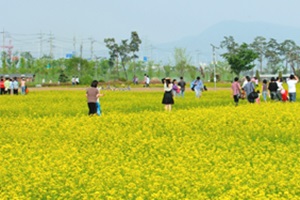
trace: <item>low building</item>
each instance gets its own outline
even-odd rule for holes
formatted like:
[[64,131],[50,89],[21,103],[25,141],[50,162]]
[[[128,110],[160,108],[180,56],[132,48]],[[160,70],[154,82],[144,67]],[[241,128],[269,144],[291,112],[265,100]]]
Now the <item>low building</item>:
[[26,78],[24,79],[28,82],[34,82],[35,74],[0,74],[0,77],[5,79],[6,78],[10,78],[14,79],[12,78],[17,77],[18,82],[19,81],[23,78]]

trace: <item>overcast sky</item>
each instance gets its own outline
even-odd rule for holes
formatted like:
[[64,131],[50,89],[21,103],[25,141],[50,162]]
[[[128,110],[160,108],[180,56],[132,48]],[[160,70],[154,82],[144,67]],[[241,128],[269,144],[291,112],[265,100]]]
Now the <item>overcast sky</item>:
[[197,35],[209,27],[226,20],[235,20],[243,22],[254,21],[267,22],[295,27],[300,27],[299,21],[300,17],[299,9],[300,5],[300,0],[0,0],[1,4],[0,19],[0,24],[1,32],[4,31],[16,37],[19,34],[27,34],[33,37],[41,32],[49,34],[50,32],[56,37],[63,37],[71,39],[75,36],[77,39],[90,38],[103,42],[103,38],[113,37],[119,40],[129,38],[131,31],[137,31],[139,35],[142,39],[146,39],[151,43],[155,44],[173,41],[181,38],[187,36]]

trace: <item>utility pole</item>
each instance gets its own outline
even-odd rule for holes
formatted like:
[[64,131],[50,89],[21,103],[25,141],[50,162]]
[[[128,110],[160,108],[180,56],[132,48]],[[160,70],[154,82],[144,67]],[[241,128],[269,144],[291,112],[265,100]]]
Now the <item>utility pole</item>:
[[93,45],[95,41],[93,38],[89,38],[91,41],[91,45],[90,49],[91,53],[91,60],[93,60],[93,53],[94,55]]
[[50,44],[50,51],[49,55],[51,58],[52,60],[53,56],[53,42],[54,36],[53,38],[51,31],[50,34],[50,40],[49,38]]
[[1,32],[3,37],[3,41],[2,52],[4,52],[5,44],[5,32],[3,27],[3,32]]
[[214,79],[213,77],[215,89],[216,91],[216,80],[217,82],[216,77],[216,58],[215,49],[219,49],[219,48],[215,46],[212,44],[211,43],[213,53],[213,57],[214,71]]
[[73,56],[76,56],[76,38],[74,35],[73,40]]
[[40,52],[39,50],[40,54],[39,52],[40,56],[39,55],[40,59],[43,55],[42,56],[43,52],[43,49],[42,51],[43,45],[43,35],[41,31],[40,34],[40,38],[39,36],[40,42]]
[[82,42],[81,40],[80,51],[80,58],[82,58],[83,46]]

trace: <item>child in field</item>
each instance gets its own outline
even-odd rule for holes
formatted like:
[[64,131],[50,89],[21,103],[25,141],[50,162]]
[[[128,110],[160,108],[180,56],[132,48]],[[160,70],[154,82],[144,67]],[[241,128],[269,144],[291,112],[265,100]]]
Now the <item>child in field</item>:
[[96,104],[97,108],[97,115],[100,116],[101,116],[102,111],[100,101],[100,96],[104,96],[104,94],[100,94],[101,88],[101,86],[97,88],[99,92],[99,98],[98,96]]
[[285,102],[289,100],[288,93],[288,91],[284,89],[281,90],[282,101]]
[[255,92],[259,95],[258,96],[256,99],[256,103],[260,104],[260,97],[261,95],[259,90],[258,90]]

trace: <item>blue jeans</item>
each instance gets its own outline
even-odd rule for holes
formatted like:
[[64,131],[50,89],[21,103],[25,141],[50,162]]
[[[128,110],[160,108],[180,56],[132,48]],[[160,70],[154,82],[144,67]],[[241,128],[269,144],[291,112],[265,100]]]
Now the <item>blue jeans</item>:
[[183,98],[184,96],[184,90],[180,90],[180,94]]
[[101,106],[99,102],[96,102],[97,110],[97,115],[99,115],[100,116],[102,111],[101,108]]
[[289,93],[289,101],[291,102],[295,102],[296,100],[296,93]]
[[268,100],[267,99],[267,91],[263,91],[262,94],[264,101]]
[[22,88],[21,86],[21,92],[22,90],[21,94],[25,94],[25,86],[23,86]]

